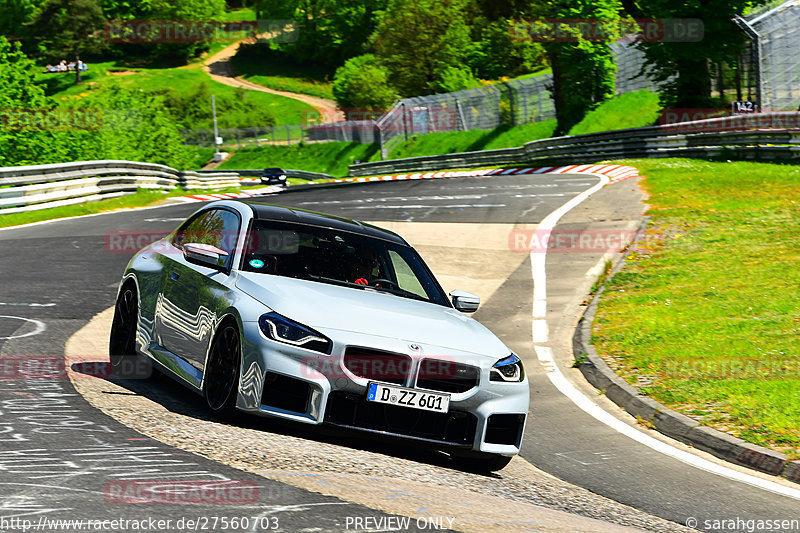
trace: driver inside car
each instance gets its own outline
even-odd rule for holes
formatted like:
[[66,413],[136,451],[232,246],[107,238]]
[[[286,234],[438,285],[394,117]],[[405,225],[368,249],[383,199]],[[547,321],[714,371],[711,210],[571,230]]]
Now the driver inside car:
[[360,249],[347,257],[346,262],[348,281],[361,285],[369,285],[370,280],[376,275],[376,271],[378,267],[378,263],[374,254],[370,249]]

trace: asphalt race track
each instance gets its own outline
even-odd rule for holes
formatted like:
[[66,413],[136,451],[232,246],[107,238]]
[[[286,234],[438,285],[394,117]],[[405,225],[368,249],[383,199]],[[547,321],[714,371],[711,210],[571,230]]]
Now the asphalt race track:
[[[109,250],[108,232],[119,231],[166,234],[201,204],[179,204],[165,207],[81,218],[0,231],[2,283],[0,287],[0,484],[0,531],[20,530],[4,520],[31,520],[35,525],[41,518],[140,519],[146,515],[173,522],[223,515],[258,517],[265,525],[273,518],[283,531],[333,531],[357,529],[345,517],[363,516],[391,518],[385,513],[238,470],[144,437],[89,405],[66,379],[13,379],[14,360],[34,356],[58,362],[68,339],[94,316],[112,306],[121,274],[133,251]],[[710,531],[748,531],[747,520],[800,520],[799,501],[695,468],[646,447],[588,416],[552,385],[532,350],[530,316],[533,288],[530,260],[523,253],[503,282],[487,288],[491,295],[475,316],[524,359],[532,383],[531,410],[521,456],[540,469],[566,481],[658,517]],[[365,220],[385,222],[402,234],[403,223],[429,224],[425,228],[465,223],[489,227],[533,225],[574,196],[598,182],[592,175],[537,175],[363,184],[293,191],[269,197],[267,202]],[[109,482],[165,480],[237,482],[258,488],[256,500],[233,511],[224,505],[119,505],[108,501]],[[636,211],[632,184],[623,182],[601,190],[563,219],[560,227],[613,225]],[[578,265],[586,272],[601,255],[548,254],[548,285],[567,294],[586,279],[569,273]],[[568,353],[560,353],[557,360],[566,376],[591,395],[577,371],[569,371]],[[713,529],[706,521],[740,519],[741,528]],[[385,522],[380,530],[398,530],[395,523]],[[476,253],[472,259],[486,262],[486,256]],[[622,202],[617,193],[621,189],[628,191]]]

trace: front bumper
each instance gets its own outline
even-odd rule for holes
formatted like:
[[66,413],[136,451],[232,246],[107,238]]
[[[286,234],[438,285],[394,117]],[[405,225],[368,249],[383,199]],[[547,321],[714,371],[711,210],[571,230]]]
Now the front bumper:
[[[489,379],[491,364],[505,354],[498,354],[495,359],[424,346],[413,352],[406,341],[342,331],[320,331],[334,341],[332,355],[327,355],[273,341],[264,336],[256,322],[244,322],[243,361],[237,407],[244,411],[311,424],[328,424],[380,434],[412,439],[448,448],[453,447],[483,452],[512,455],[519,452],[528,412],[529,386],[527,378],[517,383],[496,382]],[[433,389],[439,384],[432,384],[429,389],[450,394],[450,406],[447,414],[365,401],[369,381],[385,381],[406,387],[421,388],[420,365],[426,360],[473,367],[477,373],[475,385],[467,390],[447,391]],[[366,347],[409,359],[403,375],[392,374],[385,380],[355,374],[345,363],[346,355],[354,347]]]

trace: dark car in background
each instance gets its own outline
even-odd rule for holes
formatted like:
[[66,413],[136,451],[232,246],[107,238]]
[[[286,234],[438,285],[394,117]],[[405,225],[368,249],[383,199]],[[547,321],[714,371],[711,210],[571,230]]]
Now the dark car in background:
[[261,181],[263,184],[274,185],[286,185],[286,174],[284,170],[280,168],[274,167],[265,168],[261,176]]

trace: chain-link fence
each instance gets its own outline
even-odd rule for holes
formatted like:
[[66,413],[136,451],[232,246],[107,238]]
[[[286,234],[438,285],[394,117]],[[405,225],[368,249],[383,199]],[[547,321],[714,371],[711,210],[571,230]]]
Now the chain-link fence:
[[509,99],[511,119],[511,124],[515,125],[533,122],[538,122],[556,118],[555,105],[551,95],[552,85],[552,75],[545,74],[538,76],[510,81],[503,84],[512,90]]
[[635,43],[619,41],[609,45],[615,56],[615,63],[617,67],[616,80],[616,95],[646,89],[650,90],[654,92],[658,92],[658,84],[650,79],[645,68],[646,61],[644,53],[635,47]]
[[790,0],[764,13],[752,14],[747,18],[748,22],[758,33],[760,44],[760,60],[762,100],[761,107],[765,110],[796,110],[800,104],[800,0]]
[[[240,147],[251,145],[274,144],[294,144],[308,139],[304,126],[298,125],[283,125],[277,126],[238,128],[223,128],[219,130],[219,135],[222,139],[222,145]],[[181,130],[185,144],[201,146],[214,146],[214,129],[193,129],[191,130]]]

